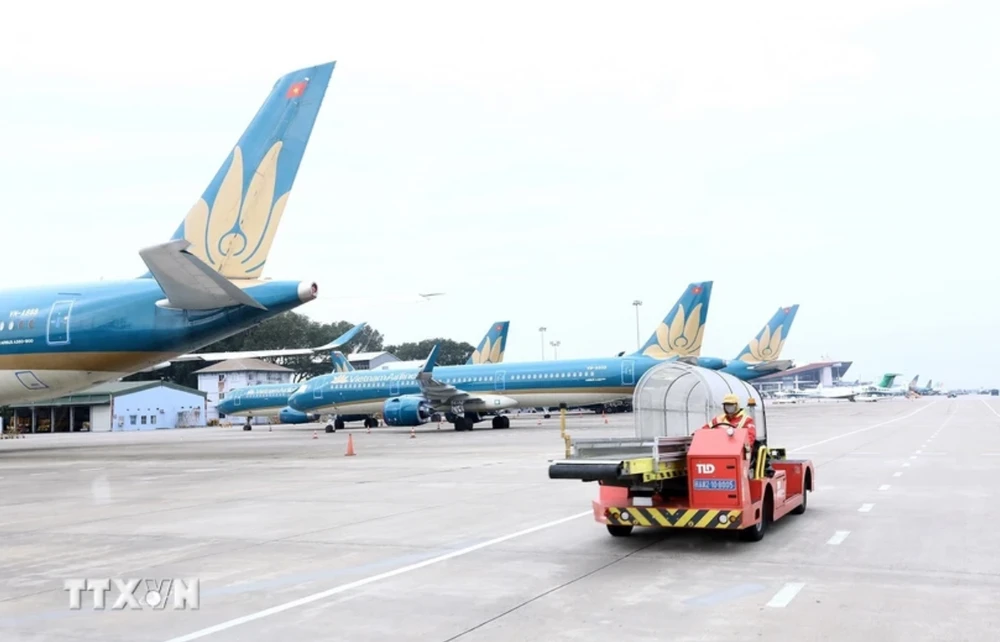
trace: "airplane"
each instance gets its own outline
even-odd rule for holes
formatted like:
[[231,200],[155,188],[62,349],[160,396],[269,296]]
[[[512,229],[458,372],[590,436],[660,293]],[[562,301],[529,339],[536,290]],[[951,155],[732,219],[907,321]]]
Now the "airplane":
[[932,380],[928,380],[927,386],[922,387],[917,384],[920,375],[916,375],[909,385],[909,391],[918,396],[931,396],[938,395],[940,391],[938,389],[934,388]]
[[[442,411],[458,432],[472,429],[485,413],[514,408],[555,407],[562,403],[576,407],[631,397],[635,384],[648,369],[663,361],[700,354],[711,294],[712,281],[690,284],[645,344],[637,352],[619,357],[513,363],[434,367],[439,346],[434,347],[422,368],[390,371],[360,371],[322,375],[306,381],[289,399],[289,406],[301,412],[342,413],[381,413],[388,425],[415,426],[428,422],[435,412]],[[509,417],[497,414],[492,419],[492,428],[509,428]]]
[[[493,324],[465,363],[467,365],[472,365],[490,363],[502,363],[504,354],[510,321],[498,321]],[[394,370],[420,367],[426,360],[394,361],[379,366],[374,370]]]
[[[300,412],[288,406],[288,397],[302,384],[296,383],[252,385],[232,391],[215,406],[218,412],[225,415],[246,418],[245,431],[252,430],[251,419],[256,416],[268,416],[277,413],[280,423],[295,424],[310,423],[316,420],[317,413]],[[476,349],[468,359],[466,364],[499,363],[503,358],[509,321],[501,321],[492,324]],[[366,428],[378,427],[379,421],[374,413],[339,415],[328,432],[343,429],[346,422],[363,421]],[[378,370],[356,371],[345,356],[338,351],[331,354],[332,373],[359,372],[373,372]],[[347,343],[365,324],[361,323],[326,346],[338,346]]]
[[315,299],[319,290],[313,281],[271,281],[261,276],[335,65],[331,62],[290,72],[277,80],[261,107],[170,240],[138,251],[148,271],[135,279],[11,289],[0,293],[0,405],[38,401],[69,394],[99,383],[116,380],[213,343]]
[[794,363],[790,360],[780,360],[780,355],[800,305],[796,304],[788,307],[780,307],[755,337],[751,339],[734,360],[700,356],[695,359],[682,357],[681,360],[701,367],[721,371],[746,381],[752,380],[765,375],[791,368]]

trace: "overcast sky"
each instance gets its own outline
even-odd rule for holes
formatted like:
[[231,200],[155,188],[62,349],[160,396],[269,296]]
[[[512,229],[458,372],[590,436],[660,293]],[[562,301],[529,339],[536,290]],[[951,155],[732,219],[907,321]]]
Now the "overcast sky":
[[[852,0],[834,3],[550,2],[283,2],[149,3],[21,3],[5,8],[0,30],[0,125],[7,151],[0,156],[4,226],[0,287],[135,276],[145,271],[136,250],[169,237],[208,183],[279,76],[301,67],[336,59],[336,68],[264,274],[270,278],[316,279],[322,298],[299,309],[318,320],[367,320],[393,343],[440,335],[475,342],[493,320],[511,320],[506,360],[523,361],[541,357],[539,326],[548,326],[546,340],[560,340],[559,358],[612,355],[636,347],[633,299],[642,299],[640,322],[643,343],[689,281],[715,280],[703,354],[733,358],[779,305],[802,304],[785,351],[800,364],[823,357],[855,361],[848,379],[894,371],[959,385],[1000,385],[999,223],[1000,6],[996,2]],[[430,304],[397,301],[429,290],[448,293]]]

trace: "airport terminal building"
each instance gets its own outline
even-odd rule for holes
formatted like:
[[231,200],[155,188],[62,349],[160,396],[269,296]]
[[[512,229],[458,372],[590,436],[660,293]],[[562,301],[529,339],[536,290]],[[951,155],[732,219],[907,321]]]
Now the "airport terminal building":
[[763,376],[753,381],[754,386],[762,392],[774,392],[784,389],[807,389],[816,387],[820,382],[825,387],[829,387],[840,381],[852,365],[853,361],[826,361],[812,363],[769,375]]

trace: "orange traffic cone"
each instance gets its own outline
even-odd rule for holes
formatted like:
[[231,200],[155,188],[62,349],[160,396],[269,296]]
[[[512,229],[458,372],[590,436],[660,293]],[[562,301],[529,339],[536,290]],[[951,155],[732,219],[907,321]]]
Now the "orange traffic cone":
[[411,427],[410,438],[413,439],[416,437],[415,432],[415,428]]
[[346,453],[345,451],[345,456],[353,456],[356,454],[354,449],[353,440],[353,435],[349,433],[347,448]]
[[602,415],[605,424],[608,424],[608,420],[606,414],[606,412],[602,411]]
[[312,439],[318,439],[318,435],[316,430],[314,430],[313,434]]

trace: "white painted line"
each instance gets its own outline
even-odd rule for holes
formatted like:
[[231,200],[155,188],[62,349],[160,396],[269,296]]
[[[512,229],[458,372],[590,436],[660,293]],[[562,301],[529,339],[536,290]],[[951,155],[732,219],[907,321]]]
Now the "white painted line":
[[918,456],[914,455],[909,457],[910,460],[914,460],[918,458],[916,457]]
[[884,491],[889,490],[891,486],[887,484],[884,484],[879,487],[879,491]]
[[104,469],[100,467],[95,467],[97,468],[85,468],[80,470],[80,472],[86,472],[99,471]]
[[788,448],[788,450],[797,452],[836,440],[871,430],[902,420],[907,419],[938,403],[939,399],[922,407],[911,413],[870,426],[842,434],[817,442],[793,448]]
[[324,599],[331,596],[350,591],[355,589],[458,557],[514,539],[593,514],[592,509],[570,516],[532,527],[406,566],[341,585],[244,616],[232,619],[179,637],[172,638],[166,642],[188,642],[241,625]]
[[786,583],[772,598],[767,604],[768,607],[779,608],[784,608],[791,602],[804,587],[805,583]]
[[911,464],[908,462],[906,462],[901,465],[904,467],[910,467]]
[[849,535],[851,531],[836,531],[834,535],[827,541],[827,544],[832,545],[838,545],[842,543]]
[[922,453],[922,450],[918,450],[914,453],[918,455]]
[[862,505],[858,510],[858,512],[869,512],[873,509],[874,505],[873,503],[865,503],[867,504],[862,504]]
[[893,477],[901,477],[903,473],[901,472],[895,472],[893,475]]
[[1000,418],[1000,413],[999,413],[991,406],[987,403],[985,399],[981,399],[982,403],[995,415]]

